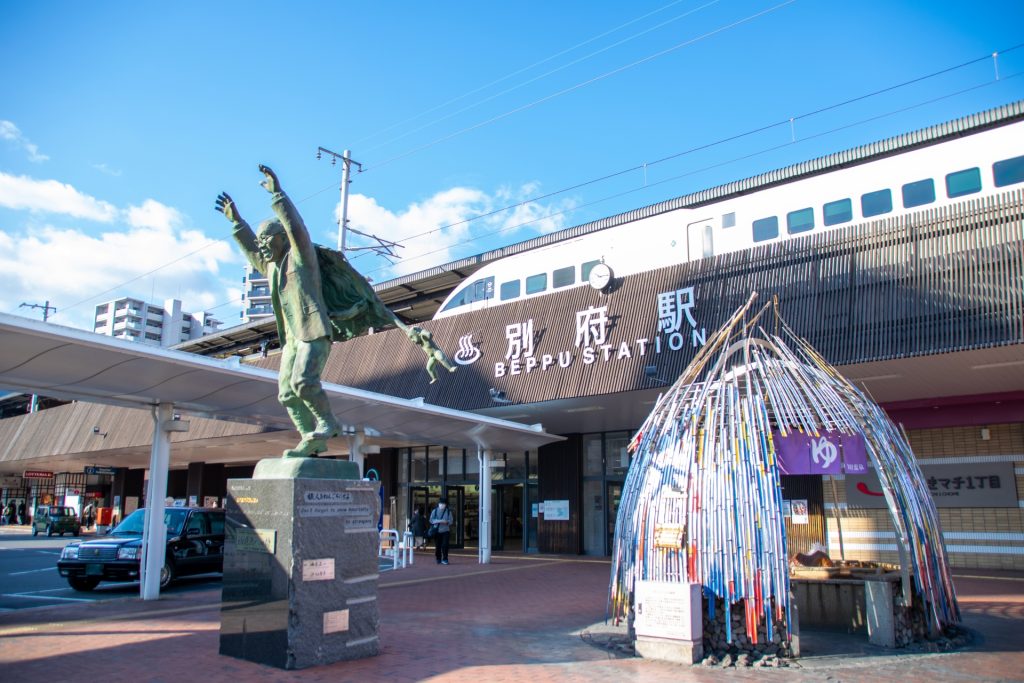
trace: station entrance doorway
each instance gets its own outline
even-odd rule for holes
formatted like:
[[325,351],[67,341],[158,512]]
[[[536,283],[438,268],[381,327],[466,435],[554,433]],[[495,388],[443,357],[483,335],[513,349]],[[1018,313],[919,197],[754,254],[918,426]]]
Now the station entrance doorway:
[[[537,498],[537,485],[533,483],[502,483],[491,486],[491,549],[495,551],[537,552],[537,517],[535,513]],[[449,503],[454,506],[457,495],[461,512],[455,516],[463,520],[459,547],[479,548],[479,486],[449,486]],[[452,544],[454,548],[455,537],[453,533]]]

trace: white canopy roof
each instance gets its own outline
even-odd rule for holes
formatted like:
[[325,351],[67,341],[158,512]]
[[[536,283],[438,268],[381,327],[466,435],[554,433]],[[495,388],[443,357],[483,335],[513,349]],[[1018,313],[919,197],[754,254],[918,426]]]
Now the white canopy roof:
[[[0,313],[0,388],[60,398],[134,407],[173,403],[176,410],[211,417],[246,421],[292,429],[291,422],[277,400],[277,375],[272,371],[241,365],[237,359],[219,360],[118,339],[85,331]],[[406,400],[335,384],[324,383],[334,413],[342,423],[353,430],[365,429],[368,435],[395,444],[435,444],[468,448],[481,447],[497,451],[528,450],[563,438],[544,432],[540,425],[527,425],[427,404],[420,399]]]

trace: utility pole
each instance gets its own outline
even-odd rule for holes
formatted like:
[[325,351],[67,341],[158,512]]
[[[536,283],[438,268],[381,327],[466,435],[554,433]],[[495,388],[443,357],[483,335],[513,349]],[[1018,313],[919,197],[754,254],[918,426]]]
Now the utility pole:
[[[350,150],[345,150],[341,155],[323,147],[318,147],[316,158],[321,159],[324,154],[330,156],[333,166],[340,159],[342,163],[342,179],[340,189],[340,198],[341,208],[338,233],[337,250],[343,254],[347,251],[368,250],[372,251],[388,260],[400,258],[395,252],[396,248],[400,248],[404,245],[348,227],[347,210],[352,164],[362,171],[362,163],[352,160]],[[353,247],[347,246],[346,238],[348,231],[377,242],[373,245]]]
[[[44,305],[24,303],[24,302],[20,304],[19,308],[23,307],[34,308],[39,308],[43,309],[43,321],[47,322],[51,309],[55,314],[57,311],[56,307],[50,306],[48,299]],[[33,393],[29,406],[28,413],[34,413],[38,411],[38,395]]]
[[341,215],[338,222],[339,226],[337,247],[338,251],[344,253],[346,244],[347,218],[347,212],[351,167],[354,163],[361,171],[362,167],[360,163],[352,160],[350,150],[345,150],[341,155],[323,147],[318,147],[317,159],[321,159],[323,153],[331,157],[332,167],[340,158],[342,162],[342,178],[340,188]]
[[43,320],[45,323],[48,319],[51,309],[55,314],[57,311],[56,307],[50,306],[48,299],[44,305],[24,303],[24,302],[20,304],[19,308],[24,307],[34,308],[38,308],[43,309]]

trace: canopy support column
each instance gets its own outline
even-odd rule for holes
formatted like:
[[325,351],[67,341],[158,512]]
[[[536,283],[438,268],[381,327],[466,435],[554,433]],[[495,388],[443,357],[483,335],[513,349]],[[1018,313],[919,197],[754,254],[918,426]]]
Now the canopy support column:
[[478,514],[479,542],[478,559],[480,564],[490,564],[491,558],[491,465],[489,452],[478,446],[477,451],[477,457],[479,465],[479,510]]
[[161,402],[152,408],[154,426],[149,471],[149,479],[145,504],[145,518],[143,535],[140,585],[141,599],[146,600],[155,600],[159,598],[161,569],[165,560],[166,536],[166,527],[164,523],[165,500],[167,493],[170,447],[170,433],[166,428],[173,420],[173,404]]

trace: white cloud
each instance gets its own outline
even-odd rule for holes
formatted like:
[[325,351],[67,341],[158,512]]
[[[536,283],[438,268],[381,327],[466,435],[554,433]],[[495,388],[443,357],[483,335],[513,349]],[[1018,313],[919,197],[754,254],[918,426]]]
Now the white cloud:
[[93,164],[92,167],[97,170],[109,176],[118,177],[122,175],[122,172],[119,170],[111,168],[108,164],[104,163],[97,164]]
[[[243,260],[226,240],[211,239],[201,231],[185,227],[186,218],[180,211],[151,198],[122,210],[110,203],[85,195],[69,185],[53,180],[39,180],[0,173],[0,206],[36,213],[45,212],[111,224],[101,233],[49,222],[41,226],[31,221],[22,229],[0,229],[0,270],[4,275],[4,286],[0,291],[0,310],[16,312],[20,302],[47,298],[58,310],[53,322],[91,329],[95,304],[123,296],[132,296],[159,303],[168,298],[181,298],[186,310],[197,311],[214,308],[225,323],[234,325],[239,304],[238,278]],[[222,266],[226,266],[227,277],[222,277]]]
[[182,217],[179,211],[152,199],[147,199],[141,206],[128,208],[126,212],[127,221],[132,226],[138,228],[151,228],[167,230],[182,223]]
[[[182,299],[186,311],[200,311],[230,301],[235,304],[217,309],[222,320],[234,324],[238,305],[237,274],[241,272],[241,259],[226,241],[213,241],[198,231],[143,228],[105,232],[94,237],[77,229],[48,225],[15,237],[0,231],[0,272],[4,273],[5,287],[0,292],[0,310],[15,312],[19,302],[46,298],[59,309],[53,322],[91,329],[95,304],[123,296],[135,296],[158,304],[168,297]],[[221,266],[226,266],[228,277],[221,277]]]
[[[494,240],[507,244],[524,229],[534,233],[547,233],[565,226],[565,212],[575,206],[575,200],[567,199],[546,204],[528,200],[539,191],[536,184],[528,184],[515,189],[503,188],[491,195],[474,188],[456,187],[438,193],[422,202],[411,204],[402,211],[394,212],[378,204],[373,198],[358,194],[349,197],[349,222],[354,229],[405,245],[397,253],[403,258],[385,272],[373,273],[374,281],[414,272],[490,249]],[[524,203],[509,210],[499,210],[519,202]],[[356,243],[365,244],[367,240],[355,238]],[[487,236],[492,233],[498,233],[488,241]]]
[[39,163],[49,160],[48,156],[40,153],[37,146],[25,137],[13,122],[6,120],[0,120],[0,138],[11,142],[16,146],[24,150],[30,162]]
[[0,172],[0,206],[18,210],[28,210],[34,212],[64,214],[74,217],[106,223],[114,221],[119,213],[115,206],[80,192],[70,185],[54,180],[38,180],[25,176],[15,176]]

